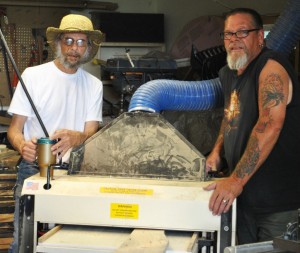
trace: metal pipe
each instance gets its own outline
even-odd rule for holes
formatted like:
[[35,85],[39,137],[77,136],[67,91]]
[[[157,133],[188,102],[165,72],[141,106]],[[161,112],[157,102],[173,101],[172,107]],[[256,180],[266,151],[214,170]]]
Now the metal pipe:
[[6,50],[6,52],[12,64],[20,82],[27,97],[36,116],[43,130],[46,137],[49,137],[49,135],[45,127],[37,110],[34,104],[26,87],[24,82],[18,69],[11,53],[7,44],[4,36],[1,29],[0,30],[0,36],[4,46]]

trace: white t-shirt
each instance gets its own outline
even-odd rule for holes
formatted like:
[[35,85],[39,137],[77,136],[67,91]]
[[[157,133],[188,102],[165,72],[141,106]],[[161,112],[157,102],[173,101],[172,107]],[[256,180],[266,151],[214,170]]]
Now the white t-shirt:
[[[52,61],[44,64],[28,68],[23,72],[22,77],[25,85],[47,131],[50,136],[57,130],[62,129],[76,130],[82,132],[86,121],[102,121],[102,109],[103,87],[101,81],[81,68],[78,69],[76,73],[72,74],[65,73],[59,70]],[[33,110],[21,84],[19,83],[16,89],[8,111],[11,114],[17,114],[27,116],[27,120],[24,126],[24,136],[27,141],[34,137],[37,138],[45,137],[44,132]]]

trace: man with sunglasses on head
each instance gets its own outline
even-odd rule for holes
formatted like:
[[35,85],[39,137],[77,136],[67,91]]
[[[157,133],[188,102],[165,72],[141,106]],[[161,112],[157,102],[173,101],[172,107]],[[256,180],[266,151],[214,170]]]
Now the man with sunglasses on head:
[[213,191],[208,205],[214,215],[218,215],[229,210],[233,202],[237,197],[237,228],[238,244],[245,244],[271,240],[275,237],[282,236],[288,223],[297,221],[298,213],[297,209],[300,208],[300,118],[300,91],[297,77],[289,61],[278,52],[273,51],[265,47],[264,40],[263,22],[259,14],[254,10],[246,8],[239,8],[231,11],[226,15],[224,31],[221,35],[227,52],[227,65],[221,69],[219,75],[224,90],[224,115],[219,134],[214,147],[206,161],[206,167],[207,171],[220,169],[223,155],[227,163],[230,175],[209,185],[204,189]]
[[[68,162],[70,151],[75,147],[80,145],[99,130],[99,123],[102,119],[102,107],[103,87],[101,81],[80,67],[84,63],[90,62],[97,52],[103,37],[102,31],[94,30],[92,22],[85,16],[74,14],[69,14],[62,18],[59,28],[49,27],[46,32],[48,43],[56,55],[54,61],[25,69],[22,78],[30,96],[49,135],[51,140],[59,140],[52,148],[53,154],[57,156],[57,161]],[[13,115],[8,132],[8,137],[11,144],[20,154],[22,159],[18,166],[17,180],[15,190],[15,211],[14,224],[15,228],[14,239],[9,252],[19,252],[18,248],[21,239],[18,235],[19,221],[19,200],[24,180],[33,175],[40,172],[36,161],[37,153],[37,139],[46,136],[21,85],[18,84],[8,111]]]

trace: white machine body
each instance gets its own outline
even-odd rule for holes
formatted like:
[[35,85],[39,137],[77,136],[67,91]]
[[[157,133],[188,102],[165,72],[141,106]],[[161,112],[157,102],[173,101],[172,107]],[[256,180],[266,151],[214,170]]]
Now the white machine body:
[[[211,211],[209,211],[208,204],[211,192],[203,190],[203,187],[211,182],[170,181],[164,180],[142,180],[136,179],[95,177],[71,176],[66,175],[60,171],[55,171],[55,177],[50,183],[52,188],[45,190],[46,179],[37,174],[25,180],[22,192],[22,195],[34,196],[34,222],[61,224],[114,227],[141,228],[169,230],[184,231],[221,231],[221,217],[212,215]],[[232,246],[235,242],[235,201],[232,210]],[[34,238],[35,245],[38,239]]]

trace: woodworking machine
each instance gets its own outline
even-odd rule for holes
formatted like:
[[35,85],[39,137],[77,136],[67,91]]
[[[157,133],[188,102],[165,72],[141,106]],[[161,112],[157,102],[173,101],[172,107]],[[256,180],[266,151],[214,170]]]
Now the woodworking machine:
[[[20,252],[124,252],[120,249],[128,237],[133,235],[133,231],[144,233],[150,231],[163,231],[167,241],[165,252],[223,252],[226,246],[235,245],[236,207],[235,201],[229,212],[216,217],[209,211],[208,204],[211,192],[202,190],[204,186],[212,182],[205,174],[205,157],[183,137],[180,133],[159,114],[139,113],[124,113],[103,128],[89,139],[81,146],[71,152],[68,170],[54,169],[54,179],[41,177],[37,174],[25,180],[22,192],[21,203],[21,227],[23,239],[20,245]],[[39,228],[41,224],[48,224],[51,229],[46,234],[39,236]],[[151,252],[138,250],[130,252]]]

